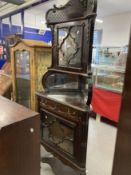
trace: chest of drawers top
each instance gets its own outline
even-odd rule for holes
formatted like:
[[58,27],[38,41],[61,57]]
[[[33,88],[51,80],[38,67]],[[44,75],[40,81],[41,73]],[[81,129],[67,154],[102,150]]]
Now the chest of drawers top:
[[33,117],[38,115],[38,113],[34,112],[29,109],[22,106],[3,97],[1,95],[0,98],[0,129],[2,129],[2,128],[17,122],[19,122],[26,119]]

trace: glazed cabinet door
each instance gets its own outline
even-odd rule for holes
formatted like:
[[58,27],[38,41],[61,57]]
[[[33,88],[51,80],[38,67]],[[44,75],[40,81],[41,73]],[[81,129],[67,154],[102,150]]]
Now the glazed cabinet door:
[[[79,122],[72,121],[62,118],[58,115],[55,115],[43,109],[40,110],[41,116],[41,141],[43,145],[46,149],[47,147],[47,151],[52,152],[52,153],[57,155],[63,161],[69,165],[76,167],[78,165],[82,168],[84,168],[85,164],[84,163],[86,159],[86,153],[85,155],[86,149],[87,132],[88,122],[88,118],[85,118],[86,121],[82,121],[82,119],[80,116]],[[66,160],[72,160],[70,163]],[[82,125],[84,122],[84,126]],[[85,124],[86,122],[86,126]]]
[[25,50],[21,51],[16,51],[15,54],[15,68],[16,72],[15,70],[16,84],[16,102],[18,102],[18,103],[27,107],[30,107],[31,96],[30,91],[31,87],[30,80],[30,63],[29,52]]
[[12,65],[12,71],[13,89],[13,100],[22,105],[30,108],[31,106],[31,61],[30,57],[31,55],[29,50],[22,49],[13,49],[11,53],[12,55],[11,63]]

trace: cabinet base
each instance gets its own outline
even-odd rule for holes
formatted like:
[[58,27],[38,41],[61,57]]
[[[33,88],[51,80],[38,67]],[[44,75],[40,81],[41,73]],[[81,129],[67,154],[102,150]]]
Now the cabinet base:
[[46,163],[50,165],[54,174],[57,175],[65,175],[69,174],[74,175],[86,175],[86,172],[84,171],[75,170],[68,166],[64,164],[59,160],[57,158],[53,157],[49,158],[51,157],[43,157],[42,159],[42,163]]

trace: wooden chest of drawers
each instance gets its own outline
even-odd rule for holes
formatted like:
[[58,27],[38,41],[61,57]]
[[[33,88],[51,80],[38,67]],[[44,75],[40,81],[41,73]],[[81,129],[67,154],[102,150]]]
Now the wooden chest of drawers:
[[40,173],[40,125],[40,121],[38,113],[32,111],[26,108],[8,100],[3,97],[0,97],[0,174],[3,175],[39,175]]

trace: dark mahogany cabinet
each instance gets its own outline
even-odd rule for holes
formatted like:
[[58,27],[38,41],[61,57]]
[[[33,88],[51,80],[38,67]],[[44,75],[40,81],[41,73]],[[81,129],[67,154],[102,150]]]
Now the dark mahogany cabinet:
[[[40,110],[41,115],[41,119],[42,143],[47,149],[49,151],[61,159],[69,165],[75,168],[79,168],[81,169],[85,168],[86,154],[87,132],[88,126],[88,122],[90,111],[85,104],[81,104],[82,97],[73,92],[71,92],[69,96],[69,94],[63,92],[62,95],[58,95],[60,94],[55,92],[48,96],[48,94],[42,93],[38,94],[39,112]],[[74,102],[74,97],[78,98],[77,101]]]
[[38,113],[32,111],[5,98],[0,96],[0,175],[40,175],[40,118]]
[[59,8],[55,6],[47,12],[46,16],[47,24],[51,29],[53,34],[52,47],[52,65],[48,69],[47,73],[43,77],[42,81],[43,85],[43,91],[37,91],[38,105],[38,110],[41,115],[41,142],[45,148],[49,151],[59,159],[66,164],[75,169],[85,172],[86,156],[87,145],[88,125],[88,121],[91,113],[90,109],[90,105],[92,93],[92,76],[91,69],[92,47],[93,34],[95,17],[96,17],[96,0],[71,0],[64,6]]

